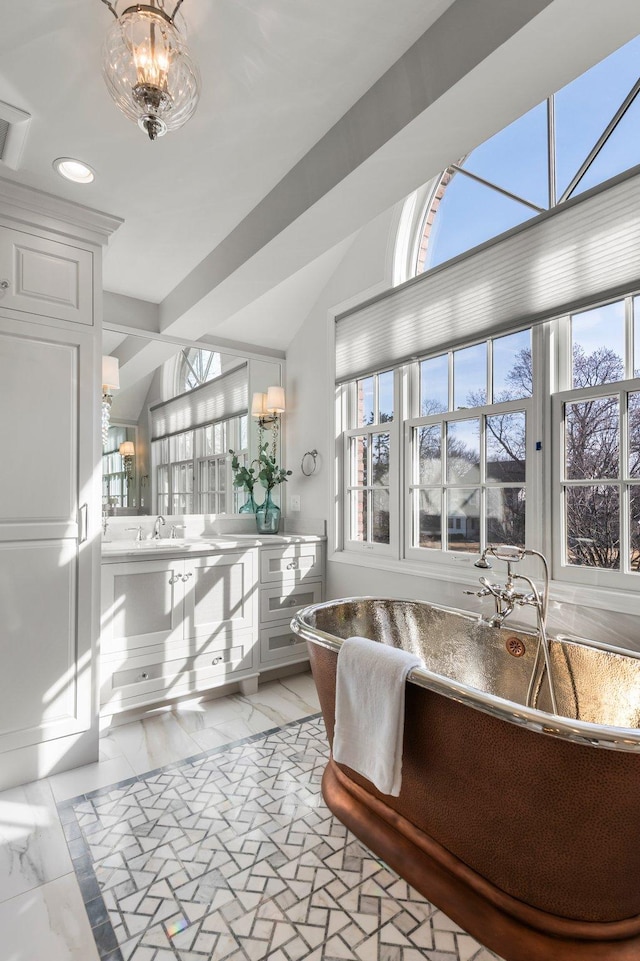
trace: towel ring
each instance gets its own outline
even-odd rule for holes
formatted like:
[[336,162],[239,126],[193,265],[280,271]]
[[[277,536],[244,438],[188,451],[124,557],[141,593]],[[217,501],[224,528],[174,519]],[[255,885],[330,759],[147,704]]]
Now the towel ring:
[[[304,476],[310,476],[316,471],[318,452],[315,448],[314,450],[308,451],[303,454],[301,461],[301,471]],[[313,462],[311,465],[307,465],[307,458],[311,457]],[[310,469],[306,469],[306,466],[310,466]]]

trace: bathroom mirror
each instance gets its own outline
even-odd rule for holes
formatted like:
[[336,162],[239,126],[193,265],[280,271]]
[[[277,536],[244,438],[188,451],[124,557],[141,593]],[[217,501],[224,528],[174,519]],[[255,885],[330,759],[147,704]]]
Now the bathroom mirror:
[[257,456],[257,426],[248,410],[252,391],[265,391],[269,385],[281,383],[283,361],[222,352],[207,344],[180,345],[165,338],[142,337],[114,327],[103,329],[103,354],[118,358],[120,388],[113,391],[107,443],[103,447],[103,509],[110,515],[146,514],[159,515],[237,513],[248,495],[234,487],[229,448],[237,451],[242,464]]

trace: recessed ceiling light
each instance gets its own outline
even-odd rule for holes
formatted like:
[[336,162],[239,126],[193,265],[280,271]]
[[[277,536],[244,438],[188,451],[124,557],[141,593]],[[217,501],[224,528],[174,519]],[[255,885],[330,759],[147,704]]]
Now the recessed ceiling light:
[[77,160],[70,158],[63,157],[56,159],[53,163],[54,169],[63,177],[68,180],[78,183],[87,184],[92,182],[95,176],[94,171],[87,165]]

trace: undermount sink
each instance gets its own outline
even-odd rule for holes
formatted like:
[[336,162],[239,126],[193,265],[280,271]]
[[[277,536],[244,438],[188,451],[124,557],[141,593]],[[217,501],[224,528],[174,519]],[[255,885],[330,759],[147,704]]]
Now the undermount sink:
[[164,539],[151,540],[153,539],[139,541],[133,540],[119,540],[102,543],[102,553],[135,553],[153,551],[162,551],[169,552],[185,550],[189,546],[183,541],[168,538]]

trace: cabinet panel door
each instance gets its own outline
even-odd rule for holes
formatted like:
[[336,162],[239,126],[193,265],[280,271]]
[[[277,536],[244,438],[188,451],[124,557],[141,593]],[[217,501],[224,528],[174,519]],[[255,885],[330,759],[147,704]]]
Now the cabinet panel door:
[[185,560],[185,589],[184,636],[191,638],[207,636],[228,628],[234,631],[252,629],[256,624],[257,591],[256,576],[256,551],[232,552]]
[[0,233],[0,281],[8,283],[8,287],[0,292],[0,304],[5,308],[22,311],[26,313],[89,325],[93,324],[92,278],[92,253],[87,250],[27,233],[5,228]]
[[163,560],[141,561],[103,565],[102,574],[102,603],[101,644],[103,652],[128,651],[182,638],[182,605],[184,593],[183,571],[184,567],[183,560]]

